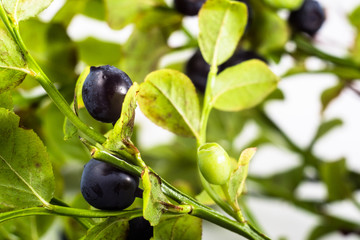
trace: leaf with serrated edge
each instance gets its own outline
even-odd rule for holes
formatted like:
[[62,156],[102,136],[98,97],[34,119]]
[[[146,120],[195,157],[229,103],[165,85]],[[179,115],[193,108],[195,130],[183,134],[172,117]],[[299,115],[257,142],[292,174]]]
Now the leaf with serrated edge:
[[176,240],[200,240],[202,235],[202,219],[198,218],[188,215],[183,215],[185,216],[177,217],[167,218],[161,221],[158,225],[154,227],[154,240],[163,240],[167,239]]
[[53,196],[54,188],[54,177],[51,164],[48,158],[45,147],[37,135],[31,130],[25,130],[18,127],[19,121],[19,117],[13,113],[5,109],[0,109],[0,163],[0,207],[2,211],[7,210],[31,207],[36,206],[41,206],[48,203]]
[[220,110],[227,111],[238,111],[252,107],[258,104],[269,95],[272,91],[276,89],[278,81],[278,77],[273,73],[271,71],[265,63],[259,60],[249,60],[229,68],[228,68],[219,74],[216,79],[211,104]]
[[20,84],[24,79],[27,73],[31,72],[27,69],[27,65],[19,49],[16,44],[13,40],[4,29],[0,28],[0,80],[1,78],[0,85],[0,93],[14,88]]
[[149,221],[152,226],[157,225],[160,221],[161,216],[163,212],[167,208],[165,208],[164,204],[168,203],[166,196],[162,193],[161,188],[161,182],[158,176],[151,172],[146,167],[141,176],[143,183],[144,190],[143,195],[143,215],[145,219]]
[[256,148],[248,148],[243,151],[240,156],[237,168],[236,169],[232,174],[229,181],[229,185],[228,189],[229,195],[232,201],[235,203],[237,202],[237,199],[242,193],[244,191],[246,178],[247,178],[248,170],[249,163],[256,151]]
[[84,239],[85,240],[105,240],[122,239],[126,239],[127,231],[129,225],[127,220],[126,219],[114,218],[111,217],[97,225],[96,225],[88,230],[87,234]]
[[216,66],[221,64],[231,57],[242,35],[243,35],[247,20],[247,8],[245,4],[240,2],[224,0],[207,0],[205,3],[199,13],[199,27],[200,31],[199,36],[199,46],[205,60],[211,65],[215,62]]
[[105,147],[111,150],[115,151],[120,150],[124,143],[126,144],[130,140],[133,130],[134,122],[135,118],[136,100],[136,96],[139,90],[139,86],[135,81],[126,94],[124,101],[122,105],[122,110],[120,118],[116,123],[108,138],[104,144]]
[[5,10],[11,17],[15,22],[18,22],[35,16],[45,9],[50,5],[53,0],[1,0],[1,4],[3,5]]
[[176,134],[183,136],[192,136],[199,137],[200,113],[200,108],[198,99],[195,88],[189,78],[182,73],[175,70],[163,69],[151,73],[146,77],[145,82],[140,85],[140,90],[138,96],[138,101],[141,111],[153,122],[159,126],[164,128]]

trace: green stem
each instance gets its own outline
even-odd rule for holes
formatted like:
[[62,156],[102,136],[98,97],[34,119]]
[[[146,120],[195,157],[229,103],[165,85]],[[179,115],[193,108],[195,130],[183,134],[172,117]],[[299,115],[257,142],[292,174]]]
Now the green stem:
[[235,219],[240,222],[244,222],[246,221],[241,211],[241,210],[237,204],[233,202],[229,194],[228,188],[228,184],[225,184],[221,186],[226,198],[228,203],[229,203],[233,210],[235,214]]
[[[193,198],[183,193],[178,190],[165,180],[160,177],[162,182],[161,186],[162,190],[165,195],[179,203],[191,205],[193,210],[190,214],[201,218],[209,221],[215,224],[223,227],[231,231],[238,233],[243,236],[250,236],[249,239],[268,239],[267,237],[260,233],[247,223],[241,223],[229,219],[210,208],[198,202]],[[141,168],[130,164],[121,159],[116,156],[99,149],[95,149],[93,155],[104,161],[115,165],[122,169],[140,177],[142,170]],[[151,168],[150,170],[156,174]]]
[[79,119],[74,113],[67,102],[42,70],[34,59],[29,52],[20,35],[19,26],[9,18],[2,4],[0,4],[0,16],[6,27],[9,32],[19,47],[26,61],[31,72],[30,73],[41,85],[55,104],[64,115],[83,133],[88,137],[93,140],[97,142],[101,143],[105,142],[106,138],[102,135],[96,132],[90,128]]
[[113,216],[126,218],[142,216],[142,209],[130,210],[114,211],[92,210],[81,209],[65,207],[53,205],[46,208],[40,207],[36,207],[23,209],[7,212],[0,213],[0,223],[11,219],[28,216],[39,215],[58,215],[85,218],[105,218]]
[[253,226],[257,228],[259,231],[264,232],[264,231],[261,226],[258,222],[254,215],[248,206],[243,196],[240,201],[240,205],[244,212],[247,218],[251,222]]
[[268,237],[263,234],[259,232],[248,224],[246,223],[240,223],[236,221],[231,220],[221,215],[214,211],[207,211],[201,208],[194,208],[192,213],[191,214],[195,216],[199,217],[227,229],[236,233],[249,239],[260,240],[269,239]]
[[[75,217],[73,218],[80,223],[85,229],[87,229],[91,228],[94,224],[91,220],[91,219]],[[61,200],[57,198],[53,198],[50,203],[54,205],[56,205],[66,207],[70,207],[70,206]]]
[[339,58],[323,52],[314,46],[302,36],[298,35],[294,37],[294,40],[297,46],[297,48],[306,53],[312,56],[315,56],[327,61],[329,61],[335,64],[342,66],[353,68],[357,70],[360,68],[359,64],[358,64],[354,61],[352,59],[346,58]]
[[219,196],[213,189],[209,183],[203,178],[199,172],[202,184],[204,188],[207,193],[218,206],[225,212],[235,219],[240,220],[236,218],[238,217],[237,216],[228,204],[222,199]]
[[207,81],[206,87],[203,104],[203,108],[200,123],[200,139],[198,142],[198,147],[206,142],[206,135],[207,125],[209,117],[212,107],[211,103],[212,95],[212,89],[214,86],[216,78],[217,70],[217,66],[215,65],[211,66]]

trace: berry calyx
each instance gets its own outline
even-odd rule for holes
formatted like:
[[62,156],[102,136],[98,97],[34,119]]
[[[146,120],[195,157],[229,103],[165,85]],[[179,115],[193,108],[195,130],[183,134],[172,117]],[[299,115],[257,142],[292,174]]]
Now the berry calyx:
[[132,84],[132,81],[126,73],[115,67],[108,65],[90,68],[90,72],[83,85],[82,91],[82,95],[85,106],[91,116],[98,121],[109,123],[115,123],[120,117],[122,106],[125,96]]
[[138,192],[139,178],[123,171],[110,164],[92,158],[84,167],[84,168],[81,180],[81,192],[86,201],[92,206],[99,209],[108,210],[121,210],[127,208],[133,203]]

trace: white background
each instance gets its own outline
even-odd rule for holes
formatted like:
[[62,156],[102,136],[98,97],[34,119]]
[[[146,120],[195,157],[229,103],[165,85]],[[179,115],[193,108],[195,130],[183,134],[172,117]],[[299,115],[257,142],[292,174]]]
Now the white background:
[[[302,147],[308,146],[322,118],[327,119],[338,117],[344,120],[343,126],[336,129],[320,141],[315,147],[316,155],[324,159],[335,160],[341,157],[346,157],[349,168],[360,172],[360,97],[350,90],[345,90],[329,107],[321,117],[320,112],[320,95],[322,91],[336,83],[336,77],[329,75],[308,75],[290,77],[281,81],[279,87],[285,93],[285,101],[273,102],[267,106],[267,111],[270,116],[290,137],[297,144]],[[249,203],[250,207],[268,235],[273,239],[284,237],[295,240],[305,239],[309,231],[318,221],[317,217],[297,209],[283,202],[255,199],[251,199]],[[319,0],[326,10],[327,20],[315,38],[316,44],[326,52],[339,56],[343,56],[351,45],[354,38],[354,31],[346,19],[347,14],[356,6],[360,5],[360,0]],[[264,146],[259,149],[250,166],[250,173],[263,176],[286,170],[299,164],[299,157],[282,149],[278,149],[271,146]],[[76,16],[67,31],[72,39],[79,40],[92,36],[105,40],[119,43],[123,43],[131,33],[131,26],[119,31],[113,31],[105,23],[81,16]],[[137,122],[141,124],[141,139],[142,147],[149,147],[162,142],[167,142],[171,140],[172,134],[156,126],[142,116],[141,112],[137,112]],[[342,217],[360,222],[360,211],[347,201],[343,201],[329,206],[329,211]],[[326,197],[326,189],[322,184],[304,183],[296,191],[300,197],[310,199],[321,199]],[[211,224],[204,223],[203,239],[207,240],[216,239],[242,239],[239,236]],[[239,147],[248,141],[258,130],[254,124],[249,124],[242,135],[238,136],[237,143]],[[64,0],[55,0],[48,10],[42,13],[41,18],[47,22],[63,4]],[[278,66],[271,66],[275,73],[280,74],[290,67],[292,63],[288,57],[284,57]],[[196,35],[196,18],[192,17],[184,20],[185,25]],[[321,66],[321,62],[314,58],[310,58],[306,64],[314,70]],[[323,239],[359,239],[354,236],[343,236],[334,233]],[[175,45],[182,42],[183,38],[182,34],[175,34],[171,39],[171,43]],[[47,239],[55,239],[50,233]],[[356,85],[360,90],[360,84]]]

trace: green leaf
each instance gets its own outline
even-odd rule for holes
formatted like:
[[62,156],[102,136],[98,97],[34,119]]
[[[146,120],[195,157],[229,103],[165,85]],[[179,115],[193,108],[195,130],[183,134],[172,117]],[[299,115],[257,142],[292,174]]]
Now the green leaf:
[[39,111],[39,115],[42,121],[42,136],[46,145],[48,151],[52,160],[57,163],[70,162],[80,162],[85,163],[90,159],[90,155],[88,151],[84,146],[79,139],[74,137],[65,141],[64,136],[63,128],[57,126],[63,126],[64,122],[64,116],[53,103],[45,109]]
[[31,72],[27,69],[27,64],[20,50],[14,41],[9,35],[8,32],[0,27],[0,80],[1,78],[0,85],[0,93],[14,88],[20,84],[24,79],[27,73]]
[[19,121],[19,117],[13,113],[5,109],[0,109],[0,163],[0,193],[0,207],[2,211],[6,210],[36,206],[40,206],[48,203],[51,199],[53,195],[55,183],[51,164],[48,158],[45,147],[36,134],[30,130],[25,130],[18,127]]
[[237,203],[237,198],[242,194],[245,189],[245,183],[248,173],[249,162],[255,153],[256,152],[256,148],[248,148],[243,151],[240,156],[237,168],[235,170],[232,174],[228,183],[228,191],[230,198],[232,202]]
[[58,23],[44,23],[37,19],[30,19],[20,24],[20,34],[26,46],[29,46],[29,51],[31,55],[41,67],[47,76],[54,82],[65,84],[73,85],[77,76],[74,70],[77,63],[77,58],[76,47],[67,34],[66,29],[64,26]]
[[12,96],[10,91],[6,91],[8,92],[1,93],[0,96],[0,108],[5,108],[9,110],[12,110],[13,109],[13,105]]
[[328,132],[337,127],[342,125],[343,123],[341,119],[336,118],[328,121],[323,122],[319,127],[315,135],[313,142],[317,141],[318,140],[328,133]]
[[88,66],[85,68],[84,68],[82,72],[78,78],[75,86],[74,95],[74,108],[76,113],[79,110],[77,109],[83,108],[85,107],[82,96],[82,88],[87,76],[90,72],[90,67]]
[[[78,78],[76,84],[74,92],[74,100],[71,104],[70,106],[77,115],[78,115],[79,110],[77,109],[81,108],[85,107],[83,102],[82,95],[82,87],[85,80],[90,71],[90,67],[86,67],[82,72]],[[79,132],[78,131],[76,127],[71,123],[67,117],[66,116],[64,122],[63,126],[64,138],[65,141],[70,139],[75,135]]]
[[[208,142],[215,142],[221,140],[227,141],[231,141],[235,139],[243,129],[248,118],[241,112],[225,112],[214,109],[210,114],[208,126],[207,135]],[[229,153],[231,156],[231,152],[228,151],[230,149],[226,149]]]
[[199,13],[199,27],[200,31],[199,36],[199,46],[204,58],[210,65],[214,64],[219,65],[221,64],[231,57],[240,39],[244,32],[247,21],[247,8],[245,4],[240,2],[224,0],[207,0],[205,3]]
[[141,111],[152,121],[156,124],[176,134],[183,136],[192,136],[199,137],[200,107],[195,88],[188,77],[182,73],[175,70],[165,69],[152,72],[146,77],[145,82],[140,85],[140,90],[138,96],[138,101]]
[[39,13],[44,10],[50,5],[53,0],[2,0],[1,3],[6,11],[11,17],[13,21],[17,22],[28,19],[28,18],[36,16]]
[[290,32],[287,23],[284,19],[280,18],[278,14],[270,9],[254,1],[257,6],[254,9],[254,18],[252,30],[250,33],[251,42],[260,54],[267,56],[274,52],[281,51],[284,47],[290,36]]
[[119,150],[130,141],[133,131],[135,117],[136,101],[136,96],[139,90],[139,85],[135,82],[131,87],[126,94],[124,101],[122,105],[122,110],[121,115],[119,119],[116,123],[113,130],[110,133],[108,138],[104,144],[105,147],[110,150],[117,151]]
[[107,21],[110,27],[114,29],[120,29],[131,23],[135,21],[137,17],[145,11],[153,7],[158,6],[164,6],[164,1],[160,0],[134,0],[130,1],[124,0],[105,0],[106,11]]
[[258,104],[268,96],[272,91],[276,89],[278,81],[278,77],[272,73],[266,64],[259,60],[249,60],[235,66],[228,68],[219,74],[216,80],[211,103],[217,109],[225,111],[238,111],[252,107]]
[[163,240],[167,239],[176,240],[200,240],[202,235],[202,223],[201,219],[189,215],[185,215],[185,216],[169,218],[162,220],[158,225],[154,227],[154,240]]
[[302,4],[304,0],[264,0],[262,1],[272,7],[277,8],[285,8],[290,10],[294,10],[299,8]]
[[[207,205],[214,205],[216,204],[213,200],[205,190],[204,189],[201,193],[196,196],[196,200],[197,200],[201,203]],[[214,191],[220,198],[221,199],[225,201],[227,200],[223,190],[221,186],[217,185],[211,185],[211,186]]]
[[79,53],[80,59],[90,66],[106,65],[107,64],[112,65],[116,65],[119,63],[122,56],[121,53],[121,48],[120,44],[105,42],[91,37],[76,43],[78,48],[77,48]]
[[[71,122],[67,117],[65,117],[63,126],[64,138],[65,141],[70,139],[77,134],[78,130],[77,129]],[[74,108],[74,103],[73,102],[70,106],[73,110]]]
[[316,240],[321,238],[333,232],[339,231],[338,230],[338,229],[331,226],[317,225],[319,226],[314,227],[311,231],[309,235],[306,239],[309,240]]
[[[86,79],[86,78],[90,71],[90,67],[88,66],[84,68],[84,69],[78,78],[75,86],[74,95],[74,100],[72,104],[70,106],[78,116],[79,108],[83,108],[85,107],[82,96],[82,90],[83,84]],[[63,123],[64,140],[68,140],[72,138],[73,136],[77,134],[78,131],[76,127],[71,123],[67,117],[65,117],[64,124]]]
[[354,9],[349,16],[349,20],[352,25],[356,27],[360,30],[360,5]]
[[325,111],[331,102],[339,96],[345,87],[344,83],[340,82],[339,83],[323,91],[321,95],[322,111],[323,112]]
[[61,23],[65,26],[68,26],[75,15],[80,14],[82,14],[89,17],[94,18],[101,21],[105,20],[105,8],[104,4],[102,0],[89,0],[75,1],[71,0],[73,1],[66,1],[64,5],[62,7],[56,14],[53,18],[51,22],[57,22]]
[[346,163],[345,159],[341,159],[333,162],[324,162],[320,167],[321,178],[326,185],[328,192],[328,199],[331,201],[342,200],[347,198],[351,196],[351,191],[352,187],[348,179],[348,171],[346,167]]
[[170,204],[161,189],[161,181],[159,177],[153,173],[149,171],[146,167],[141,176],[143,183],[144,190],[143,195],[143,215],[145,219],[149,221],[152,226],[156,226],[160,221],[161,215],[166,209],[166,204]]
[[129,226],[127,219],[111,217],[106,220],[105,221],[100,223],[89,229],[86,236],[83,240],[111,240],[116,239],[121,240],[125,240],[127,235],[127,230]]
[[129,75],[132,80],[139,83],[144,81],[144,79],[148,73],[158,68],[158,63],[161,57],[170,51],[170,49],[167,44],[167,40],[162,32],[161,28],[152,28],[145,31],[141,31],[136,28],[126,43],[122,47],[122,57],[120,63],[120,68]]
[[[180,28],[182,23],[183,15],[174,9],[166,8],[154,8],[149,11],[146,11],[140,18],[136,20],[135,24],[137,29],[145,33],[149,31],[153,28],[159,28],[164,35],[165,38],[168,38],[172,32]],[[166,21],[163,20],[166,19]]]

